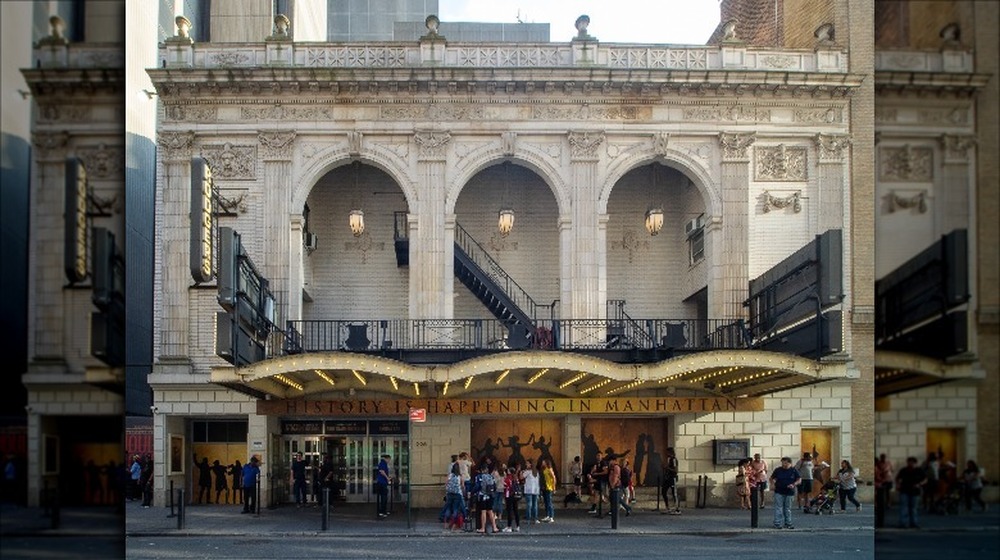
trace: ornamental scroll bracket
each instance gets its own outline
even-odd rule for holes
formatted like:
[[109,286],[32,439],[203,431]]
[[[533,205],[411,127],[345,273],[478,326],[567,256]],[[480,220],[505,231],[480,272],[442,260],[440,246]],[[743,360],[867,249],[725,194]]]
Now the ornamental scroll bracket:
[[762,212],[768,213],[773,209],[791,209],[793,213],[798,213],[802,211],[801,203],[802,197],[799,189],[786,196],[776,196],[769,191],[765,190],[762,194],[763,204]]
[[928,196],[926,190],[921,190],[914,193],[913,191],[902,191],[893,189],[889,191],[886,197],[887,201],[887,209],[889,213],[894,213],[897,209],[910,210],[922,214],[927,212],[927,200]]

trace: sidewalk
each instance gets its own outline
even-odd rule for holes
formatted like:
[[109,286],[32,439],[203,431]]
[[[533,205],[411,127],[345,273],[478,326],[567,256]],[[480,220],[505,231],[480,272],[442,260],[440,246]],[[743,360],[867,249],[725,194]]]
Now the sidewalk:
[[[5,504],[0,507],[0,536],[30,535],[59,536],[121,536],[123,529],[127,536],[234,536],[243,535],[300,536],[440,536],[447,533],[437,521],[438,510],[416,509],[411,511],[409,529],[405,504],[396,504],[392,515],[382,521],[376,518],[373,504],[337,504],[331,512],[328,531],[322,531],[320,511],[316,506],[300,508],[290,505],[264,510],[258,515],[240,513],[242,506],[188,506],[184,529],[178,529],[176,517],[169,517],[170,508],[158,507],[143,509],[139,502],[126,502],[125,519],[111,507],[62,509],[60,528],[51,529],[51,520],[39,508],[17,508]],[[647,507],[637,504],[631,517],[620,516],[617,530],[611,529],[611,517],[598,518],[587,513],[585,507],[557,508],[554,523],[522,524],[521,533],[532,535],[635,534],[739,534],[776,531],[771,527],[773,512],[769,505],[759,513],[757,530],[750,527],[750,513],[744,510],[715,508],[685,509],[681,515],[662,515],[651,505]],[[874,514],[867,504],[861,512],[819,516],[793,511],[795,531],[809,532],[832,531],[874,531]],[[1000,531],[1000,509],[992,503],[989,513],[962,513],[956,516],[920,515],[922,532]],[[895,529],[896,513],[894,509],[887,514],[887,527],[879,531],[906,533],[914,530]],[[459,532],[455,536],[470,534]]]

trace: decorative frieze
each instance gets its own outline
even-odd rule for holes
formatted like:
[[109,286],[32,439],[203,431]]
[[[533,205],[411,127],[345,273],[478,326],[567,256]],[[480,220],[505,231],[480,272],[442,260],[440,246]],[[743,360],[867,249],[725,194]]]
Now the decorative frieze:
[[649,120],[652,116],[652,111],[650,107],[641,107],[626,105],[595,106],[588,104],[583,104],[576,106],[567,106],[563,105],[553,106],[538,106],[532,108],[532,118],[539,120],[626,120],[630,121],[641,120]]
[[818,150],[820,162],[842,162],[847,148],[851,143],[849,135],[831,134],[825,134],[821,133],[816,135],[815,140]]
[[424,160],[443,160],[446,156],[446,147],[451,139],[450,133],[446,131],[417,131],[414,135],[414,141],[419,145],[419,159]]
[[755,140],[755,133],[729,133],[723,132],[719,134],[719,141],[722,151],[723,161],[732,162],[749,161],[749,148]]
[[206,145],[201,148],[201,154],[208,162],[211,167],[214,178],[229,180],[256,180],[257,147],[250,145],[233,145],[229,142],[222,145]]
[[762,204],[762,211],[767,214],[773,209],[789,209],[794,213],[798,213],[802,210],[801,203],[801,191],[797,190],[785,196],[776,196],[771,192],[766,190],[761,194]]
[[496,111],[481,104],[466,104],[433,103],[429,104],[393,105],[379,107],[379,118],[385,120],[423,120],[442,121],[495,120],[498,116]]
[[229,51],[211,54],[208,58],[211,63],[215,66],[221,67],[252,66],[253,60],[251,57],[244,53],[236,51]]
[[771,122],[771,111],[767,109],[761,109],[756,107],[741,105],[732,105],[727,107],[691,107],[683,109],[683,120],[687,121],[708,122],[718,122],[722,121],[735,122]]
[[880,180],[887,181],[916,182],[925,182],[933,180],[933,150],[928,147],[915,148],[908,145],[898,147],[880,147]]
[[188,131],[176,132],[168,131],[164,132],[160,131],[157,140],[159,149],[165,161],[191,159],[194,137],[194,131]]
[[170,121],[209,122],[217,119],[217,106],[195,105],[167,105],[164,110],[164,114],[165,120]]
[[61,122],[70,123],[88,121],[91,117],[91,107],[87,106],[73,105],[59,105],[45,103],[47,104],[39,104],[39,120],[42,122]]
[[950,163],[967,163],[969,158],[969,152],[976,144],[975,138],[971,136],[943,135],[940,139],[944,154],[945,162]]
[[240,120],[333,120],[334,112],[332,108],[324,106],[288,106],[277,104],[263,107],[253,106],[244,106],[240,108]]
[[262,159],[267,160],[291,160],[293,153],[294,140],[297,133],[293,130],[286,130],[284,131],[264,131],[258,133],[258,138]]
[[795,109],[793,112],[793,121],[797,123],[814,124],[834,124],[843,122],[843,110],[838,107],[830,107],[824,108],[801,109]]
[[886,197],[886,207],[888,213],[894,213],[897,209],[910,210],[922,214],[927,212],[927,190],[911,191],[903,191],[894,189],[889,191]]
[[305,48],[305,61],[307,66],[321,67],[386,68],[398,68],[406,65],[406,49],[402,47],[370,46],[353,46],[349,47],[331,46],[311,46]]
[[122,176],[124,167],[123,158],[123,150],[119,147],[108,149],[103,143],[96,147],[82,148],[78,149],[77,153],[87,169],[88,177],[99,179],[117,178]]
[[586,131],[582,132],[568,132],[568,138],[571,158],[575,160],[595,160],[598,158],[597,149],[605,139],[605,134],[603,131],[597,132]]

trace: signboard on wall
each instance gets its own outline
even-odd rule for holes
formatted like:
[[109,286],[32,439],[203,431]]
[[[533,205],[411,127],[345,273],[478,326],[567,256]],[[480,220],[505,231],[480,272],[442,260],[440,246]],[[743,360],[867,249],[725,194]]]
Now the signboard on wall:
[[763,400],[758,397],[739,398],[731,397],[635,397],[631,398],[526,398],[375,400],[308,400],[304,399],[264,400],[257,401],[257,413],[272,416],[344,416],[375,417],[398,416],[406,418],[411,408],[425,408],[427,415],[480,415],[484,416],[566,414],[601,415],[642,414],[657,415],[749,411],[763,410]]

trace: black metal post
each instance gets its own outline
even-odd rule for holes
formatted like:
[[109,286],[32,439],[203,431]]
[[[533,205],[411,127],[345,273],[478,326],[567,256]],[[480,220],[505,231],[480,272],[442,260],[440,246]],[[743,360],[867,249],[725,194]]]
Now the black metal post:
[[59,492],[58,483],[56,487],[52,492],[51,524],[51,529],[59,529],[61,522]]
[[174,501],[174,480],[169,481],[168,500],[169,505],[170,509],[170,514],[166,517],[171,518],[176,517],[174,509],[175,506]]
[[611,502],[611,529],[616,530],[618,525],[620,496],[621,489],[617,487],[612,489],[610,498]]
[[[701,501],[702,483],[703,475],[699,475],[696,488],[696,507],[700,507]],[[668,508],[669,510],[669,505]]]
[[656,507],[656,511],[660,512],[660,497],[663,492],[662,479],[662,475],[658,475],[657,478]]
[[324,532],[328,529],[329,519],[329,495],[330,491],[329,488],[323,488],[322,494],[321,515],[321,527]]
[[260,476],[258,473],[257,478],[257,482],[254,490],[256,494],[255,501],[255,515],[259,516],[261,508],[260,500],[261,496],[260,486]]
[[185,516],[186,510],[185,489],[181,488],[177,490],[177,529],[182,531],[185,527]]
[[875,516],[875,528],[881,528],[885,526],[885,510],[887,506],[887,490],[881,483],[876,489]]
[[759,495],[756,485],[751,488],[750,500],[751,504],[750,511],[751,509],[751,528],[758,528]]

